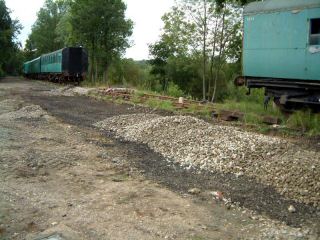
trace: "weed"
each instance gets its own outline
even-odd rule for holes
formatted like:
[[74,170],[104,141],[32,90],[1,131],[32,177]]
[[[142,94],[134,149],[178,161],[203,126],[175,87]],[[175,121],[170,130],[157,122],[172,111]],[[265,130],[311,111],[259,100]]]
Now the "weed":
[[166,93],[170,96],[175,97],[180,97],[184,96],[184,92],[180,89],[178,85],[175,84],[170,82],[169,86]]
[[294,113],[288,118],[287,122],[287,126],[297,129],[310,136],[319,135],[320,135],[320,114],[313,114],[310,110],[308,111],[298,111]]
[[173,105],[171,101],[164,101],[156,99],[150,99],[145,102],[146,105],[152,108],[160,109],[168,111],[173,111],[175,110]]

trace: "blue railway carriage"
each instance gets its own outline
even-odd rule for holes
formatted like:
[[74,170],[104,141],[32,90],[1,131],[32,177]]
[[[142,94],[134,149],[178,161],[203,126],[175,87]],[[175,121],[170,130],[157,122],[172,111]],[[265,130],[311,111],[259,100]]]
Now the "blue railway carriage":
[[88,56],[85,49],[77,47],[78,48],[64,48],[48,54],[45,54],[35,59],[28,62],[24,63],[24,75],[28,78],[43,80],[47,80],[59,82],[79,82],[83,80],[86,76],[88,68]]
[[239,77],[235,80],[236,85],[246,85],[249,89],[254,88],[265,88],[267,97],[274,98],[276,103],[286,108],[299,108],[307,105],[316,109],[320,109],[320,0],[266,0],[259,2],[253,2],[247,5],[244,9],[244,28],[243,51],[243,77]]

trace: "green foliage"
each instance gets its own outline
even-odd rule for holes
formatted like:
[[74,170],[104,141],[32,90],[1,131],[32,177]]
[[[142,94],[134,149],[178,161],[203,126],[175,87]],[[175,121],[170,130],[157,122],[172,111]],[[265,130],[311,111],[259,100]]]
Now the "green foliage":
[[82,45],[89,49],[91,66],[90,71],[91,78],[95,78],[98,73],[102,71],[105,82],[107,79],[108,69],[113,61],[121,56],[129,45],[128,37],[131,36],[133,25],[132,21],[125,18],[126,6],[122,0],[97,0],[93,1],[89,0],[77,0],[72,2],[71,7],[71,17],[70,21],[72,26],[73,32],[81,45]]
[[56,41],[60,42],[64,44],[64,47],[68,47],[75,46],[79,45],[77,40],[73,33],[73,31],[71,23],[71,18],[72,16],[70,10],[70,4],[67,5],[67,10],[61,17],[57,25],[55,31],[56,36],[57,34]]
[[169,47],[166,42],[162,41],[159,41],[149,47],[150,51],[150,54],[155,57],[149,61],[152,66],[151,73],[159,79],[162,89],[162,91],[165,91],[168,85],[167,70],[168,59],[172,54],[170,51]]
[[25,50],[27,59],[34,58],[34,57],[60,49],[65,46],[63,39],[58,35],[57,30],[58,25],[61,19],[63,19],[69,8],[70,0],[46,0],[43,7],[41,8],[37,14],[37,19],[32,27],[32,31],[27,40]]
[[5,74],[3,70],[1,69],[1,65],[0,68],[0,78],[5,76]]
[[311,136],[318,135],[320,135],[320,114],[314,114],[310,111],[298,111],[296,112],[295,112],[288,118],[287,123],[288,127],[298,129],[303,132]]
[[179,0],[171,11],[163,16],[164,26],[163,33],[159,41],[150,46],[150,54],[153,58],[149,61],[152,67],[151,73],[158,81],[162,88],[161,90],[165,93],[170,83],[174,83],[185,93],[199,99],[203,99],[203,80],[205,83],[205,95],[206,99],[211,100],[221,101],[226,98],[228,91],[228,86],[233,77],[240,72],[240,62],[242,39],[241,30],[242,24],[239,12],[240,8],[231,4],[225,4],[223,10],[219,9],[214,1],[199,1]]
[[247,124],[262,124],[262,116],[272,116],[277,117],[281,119],[285,122],[285,117],[278,108],[273,106],[271,101],[267,109],[264,108],[264,89],[253,89],[250,95],[247,95],[247,89],[243,88],[237,88],[230,84],[228,92],[229,92],[228,97],[224,102],[216,105],[218,109],[222,110],[226,110],[239,111],[245,113],[244,122]]
[[174,111],[174,106],[173,106],[171,101],[162,101],[155,99],[150,99],[148,100],[147,100],[145,104],[150,107],[153,108],[160,109],[168,111]]
[[170,83],[166,93],[170,96],[177,97],[181,97],[185,95],[183,91],[179,88],[179,86],[173,83]]
[[223,3],[224,4],[227,2],[237,2],[241,4],[242,5],[244,5],[251,2],[258,1],[260,0],[216,0],[216,1],[220,7],[223,7]]
[[139,88],[144,89],[151,90],[153,83],[152,78],[150,75],[150,68],[149,64],[145,61],[135,61],[132,59],[124,59],[118,60],[113,62],[109,68],[109,79],[108,84],[113,85],[119,85],[123,86]]
[[4,0],[0,0],[0,75],[11,74],[15,74],[19,71],[16,68],[15,64],[20,65],[21,55],[20,57],[19,43],[17,43],[16,38],[20,31],[22,27],[17,20],[12,20],[10,16],[10,10],[6,6]]
[[[128,37],[132,34],[132,29],[133,25],[132,21],[125,18],[125,14],[126,6],[122,0],[98,0],[94,1],[86,0],[46,0],[44,5],[37,14],[38,18],[32,28],[32,31],[26,43],[25,52],[25,56],[28,60],[34,58],[44,53],[51,52],[64,47],[73,46],[83,46],[89,50],[90,62],[90,80],[98,80],[106,85],[109,68],[113,62],[119,61],[120,57],[129,45]],[[116,63],[114,68],[117,68]]]
[[254,102],[263,105],[264,97],[265,97],[265,93],[264,89],[252,89],[249,95],[248,93],[248,89],[244,87],[236,87],[231,81],[227,87],[228,89],[228,94],[226,98],[226,100],[231,100],[237,102],[249,102],[247,103]]

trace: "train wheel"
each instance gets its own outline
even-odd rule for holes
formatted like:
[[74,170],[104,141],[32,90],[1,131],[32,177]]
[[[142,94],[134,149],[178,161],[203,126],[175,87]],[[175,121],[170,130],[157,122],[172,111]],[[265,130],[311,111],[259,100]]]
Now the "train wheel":
[[291,107],[287,104],[282,104],[280,101],[280,97],[274,97],[273,101],[280,111],[285,115],[290,115],[293,111]]

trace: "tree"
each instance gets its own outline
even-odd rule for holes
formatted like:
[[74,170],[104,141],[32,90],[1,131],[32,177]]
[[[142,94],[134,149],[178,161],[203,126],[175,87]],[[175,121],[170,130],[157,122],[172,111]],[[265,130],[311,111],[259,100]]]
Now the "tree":
[[173,7],[171,11],[165,14],[162,18],[164,25],[163,32],[161,36],[161,42],[165,42],[166,46],[172,55],[177,57],[189,55],[197,48],[194,33],[196,28],[195,24],[186,21],[187,16],[187,12],[177,6],[178,7]]
[[[164,24],[163,33],[159,41],[149,46],[150,54],[153,58],[148,62],[152,65],[151,74],[156,76],[160,83],[162,91],[166,91],[170,81],[175,82],[176,80],[179,86],[184,85],[184,89],[188,89],[187,82],[188,78],[186,78],[184,84],[180,77],[179,79],[172,76],[179,76],[178,72],[181,73],[182,68],[176,69],[176,72],[174,66],[181,66],[179,59],[184,59],[186,60],[191,57],[196,48],[197,41],[195,41],[194,32],[196,28],[195,24],[187,21],[186,22],[187,14],[183,9],[178,6],[174,6],[172,11],[165,14],[162,18]],[[180,75],[186,76],[184,73]]]
[[56,40],[63,43],[65,47],[71,46],[75,46],[79,45],[79,44],[76,38],[73,33],[73,30],[71,22],[71,17],[72,17],[70,9],[71,7],[71,0],[64,0],[64,4],[65,10],[64,14],[61,17],[56,27],[55,31],[56,35],[57,35]]
[[203,101],[207,100],[206,99],[206,81],[207,59],[207,44],[208,32],[210,17],[210,9],[212,4],[210,0],[200,0],[202,1],[194,0],[180,0],[180,8],[187,12],[186,16],[190,16],[184,20],[195,26],[194,31],[195,37],[198,41],[197,45],[201,46],[202,58],[203,63],[202,70],[202,87]]
[[[57,50],[65,46],[65,42],[61,37],[57,31],[58,24],[59,24],[62,18],[63,20],[66,14],[67,14],[70,2],[69,0],[46,0],[43,7],[39,11],[37,14],[37,19],[32,27],[32,31],[27,40],[26,47],[25,51],[26,51],[28,56],[36,56]],[[33,52],[35,54],[29,54]]]
[[[210,69],[211,81],[209,81],[209,92],[210,90],[210,84],[212,81],[214,85],[211,100],[213,102],[216,100],[217,84],[222,65],[228,61],[231,62],[240,62],[241,42],[242,37],[241,32],[242,21],[241,20],[241,11],[234,5],[229,3],[225,3],[221,8],[215,7],[213,13],[214,17],[213,18],[213,32],[211,42],[211,62]],[[213,73],[215,67],[215,75]]]
[[[232,2],[236,2],[242,5],[244,5],[251,2],[258,1],[260,0],[236,0]],[[223,8],[223,6],[225,3],[229,3],[233,1],[227,0],[216,0],[217,4],[221,7]]]
[[151,45],[150,54],[154,57],[151,61],[152,67],[152,73],[157,76],[161,83],[167,85],[170,81],[176,84],[186,93],[206,100],[213,101],[217,99],[221,99],[221,95],[225,93],[222,86],[228,86],[226,77],[234,74],[225,71],[233,71],[236,67],[229,67],[230,64],[236,63],[240,63],[242,31],[241,33],[242,20],[241,16],[242,8],[238,5],[233,4],[231,0],[227,4],[219,5],[213,0],[200,1],[192,0],[179,0],[169,13],[165,14],[163,18],[164,24],[163,32],[159,41]]
[[0,0],[0,76],[6,72],[12,74],[16,72],[16,66],[12,63],[18,61],[20,56],[19,47],[19,43],[17,43],[16,38],[20,31],[22,27],[17,20],[12,20],[10,16],[10,11],[6,6],[4,0]]
[[127,47],[129,47],[129,42],[128,38],[132,33],[133,24],[132,21],[125,18],[125,14],[126,6],[122,0],[98,0],[94,1],[88,0],[77,0],[71,3],[71,23],[74,34],[78,39],[80,44],[87,47],[89,49],[91,66],[90,70],[92,79],[95,80],[98,73],[98,67],[102,65],[105,81],[107,81],[107,77],[108,69],[114,59],[119,58],[124,52]]
[[166,91],[168,86],[168,81],[167,66],[169,58],[173,55],[173,52],[169,45],[162,39],[154,44],[149,46],[149,49],[150,53],[154,58],[149,61],[150,63],[153,67],[151,71],[151,74],[158,76],[162,87],[162,91]]

